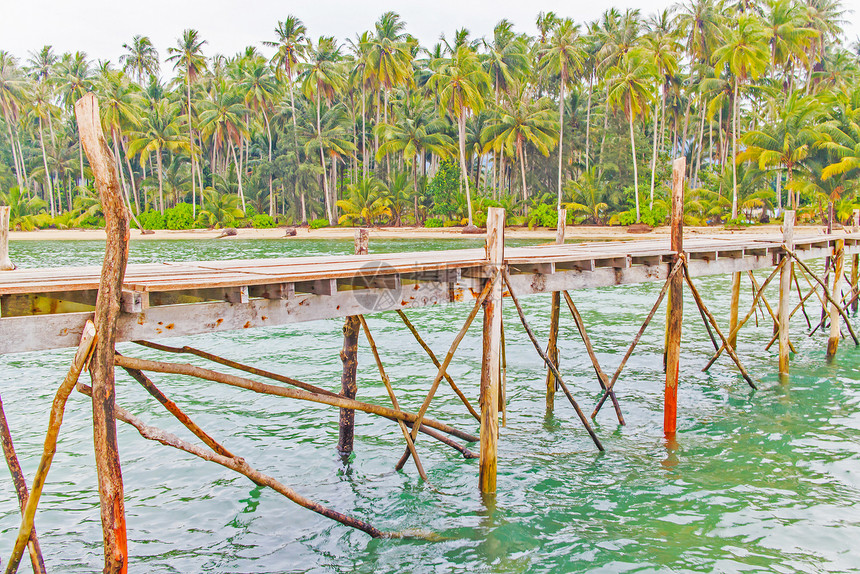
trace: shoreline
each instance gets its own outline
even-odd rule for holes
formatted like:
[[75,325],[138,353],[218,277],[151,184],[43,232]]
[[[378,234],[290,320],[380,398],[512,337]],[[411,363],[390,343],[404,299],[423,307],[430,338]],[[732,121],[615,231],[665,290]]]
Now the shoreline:
[[[261,229],[245,228],[237,229],[237,235],[224,237],[222,239],[352,239],[356,228],[323,228],[315,230],[299,227],[295,237],[286,237],[284,228]],[[662,226],[645,233],[628,233],[626,227],[568,226],[565,235],[568,240],[628,240],[669,237],[669,226]],[[377,239],[455,239],[483,237],[483,234],[465,235],[461,233],[463,228],[373,227],[370,236]],[[107,240],[104,229],[73,229],[62,230],[9,231],[9,241],[46,241]],[[722,226],[714,227],[700,227],[684,226],[684,236],[740,236],[778,234],[782,232],[779,224],[755,225],[742,230],[726,229]],[[223,230],[157,230],[150,234],[143,235],[135,229],[131,229],[130,241],[218,239]],[[510,227],[505,230],[506,238],[513,239],[555,240],[555,228],[542,228],[533,230],[523,227]],[[825,228],[820,225],[795,226],[795,234],[805,236],[825,234]]]

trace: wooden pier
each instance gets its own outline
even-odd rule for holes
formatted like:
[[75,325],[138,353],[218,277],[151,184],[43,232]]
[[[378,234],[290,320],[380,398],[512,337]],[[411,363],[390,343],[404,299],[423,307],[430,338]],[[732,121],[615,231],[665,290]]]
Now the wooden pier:
[[[6,572],[14,572],[27,548],[36,572],[41,562],[33,519],[56,446],[65,401],[74,388],[92,397],[104,537],[106,572],[127,572],[128,563],[123,497],[115,428],[117,420],[133,426],[142,436],[234,470],[311,510],[377,537],[407,536],[411,533],[379,531],[367,521],[324,507],[252,467],[192,421],[157,386],[147,373],[183,375],[288,399],[317,402],[341,409],[339,451],[346,456],[352,451],[353,414],[356,410],[392,419],[404,437],[404,452],[395,466],[401,470],[410,458],[421,478],[427,478],[420,459],[420,433],[442,443],[465,458],[479,458],[479,490],[487,495],[495,492],[500,415],[506,409],[504,341],[518,328],[502,325],[502,305],[513,304],[525,333],[548,368],[546,381],[548,410],[554,408],[554,394],[561,389],[597,449],[612,448],[599,439],[590,423],[606,400],[612,402],[619,424],[625,424],[615,386],[638,341],[667,296],[666,372],[664,429],[668,437],[675,434],[684,289],[687,285],[716,350],[708,369],[724,351],[750,387],[756,383],[733,348],[736,335],[762,301],[774,321],[774,342],[779,340],[780,372],[789,372],[789,320],[814,294],[824,310],[818,328],[829,328],[828,355],[836,352],[844,325],[856,345],[857,339],[847,314],[858,298],[858,259],[860,244],[856,213],[854,230],[805,237],[793,235],[794,212],[786,212],[783,234],[769,236],[683,237],[683,159],[674,165],[671,239],[565,244],[562,222],[557,243],[542,246],[505,248],[503,209],[489,209],[485,248],[397,254],[367,254],[367,232],[357,231],[355,256],[342,256],[125,265],[129,227],[98,121],[97,103],[86,96],[76,107],[87,153],[94,170],[108,221],[109,236],[104,266],[0,271],[0,354],[78,347],[78,352],[54,399],[44,453],[29,493],[12,447],[10,430],[1,416],[4,453],[18,487],[23,519]],[[188,347],[169,346],[171,337],[283,325],[345,317],[341,392],[335,392]],[[571,291],[657,281],[663,288],[612,377],[602,371]],[[418,412],[403,411],[363,316],[395,311],[438,369]],[[557,347],[559,312],[567,305],[586,348],[602,398],[588,417],[565,382]],[[206,446],[194,445],[147,423],[115,403],[113,372],[123,368]],[[731,324],[721,328],[693,281],[700,276],[733,273],[737,284],[746,273],[756,291],[749,313],[741,319],[738,297],[732,297]],[[440,314],[451,304],[471,305],[471,311],[445,354],[436,356],[407,317],[407,310],[438,305]],[[477,314],[483,313],[483,355],[480,381],[454,381],[447,370]],[[363,333],[391,402],[391,407],[356,400],[356,351]],[[116,353],[115,343],[128,340],[168,353],[191,354],[259,377],[254,379],[182,363],[146,360]],[[468,424],[480,423],[479,437],[429,417],[434,396],[444,381],[461,399]],[[518,299],[536,293],[553,293],[548,344],[538,342]],[[765,288],[779,275],[779,299],[776,312],[766,300]],[[803,260],[829,258],[824,278],[815,275]],[[772,270],[760,286],[751,271]],[[92,387],[78,380],[89,364]],[[810,288],[803,296],[797,276],[803,276]],[[798,304],[792,310],[792,287],[797,286]],[[850,279],[844,258],[852,256]],[[478,390],[478,408],[469,400]]]

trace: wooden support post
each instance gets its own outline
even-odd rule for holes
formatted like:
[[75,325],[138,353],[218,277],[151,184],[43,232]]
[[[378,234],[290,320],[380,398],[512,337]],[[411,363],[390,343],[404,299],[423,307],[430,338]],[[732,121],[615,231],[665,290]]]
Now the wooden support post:
[[[666,342],[666,377],[664,403],[664,433],[671,436],[676,432],[677,406],[677,393],[681,338],[681,328],[683,313],[683,273],[678,273],[671,280],[668,292]],[[683,224],[684,178],[687,159],[680,157],[673,162],[671,228],[671,250],[675,252],[674,258],[675,262],[683,258]]]
[[739,305],[741,285],[741,272],[734,272],[732,275],[732,287],[730,309],[730,321],[728,342],[732,348],[736,348],[737,333],[737,329],[739,317]]
[[[357,350],[360,325],[360,320],[358,316],[348,316],[345,321],[343,328],[344,342],[340,356],[343,366],[341,383],[342,387],[341,393],[345,398],[354,399],[357,395],[357,385],[356,381],[357,367]],[[354,410],[341,408],[339,415],[339,440],[337,446],[338,453],[343,457],[347,457],[353,452],[354,442]],[[355,255],[364,255],[368,253],[369,230],[365,229],[358,229],[355,233]]]
[[[560,293],[557,291],[553,291],[551,297],[550,330],[547,351],[547,355],[557,368],[559,364],[559,358],[557,345],[557,341],[559,329],[560,307]],[[558,384],[551,370],[547,368],[546,383],[546,407],[547,413],[551,413],[554,408],[554,397]],[[566,225],[566,209],[560,209],[558,215],[556,244],[564,244]]]
[[[29,498],[29,493],[24,475],[14,448],[11,433],[1,399],[0,402],[0,441],[17,495],[20,509],[23,515]],[[36,530],[33,525],[27,545],[34,574],[44,574],[46,571]]]
[[6,206],[0,206],[0,271],[14,270],[16,267],[9,258],[8,251],[9,228],[10,216],[10,207]]
[[827,357],[833,357],[837,351],[841,333],[841,325],[838,301],[843,273],[844,259],[844,240],[840,239],[835,242],[833,249],[834,275],[833,293],[837,300],[831,302],[830,313],[830,334],[827,349]]
[[121,310],[122,287],[128,256],[128,244],[130,232],[128,214],[117,178],[117,172],[112,153],[107,145],[100,121],[98,101],[92,93],[88,93],[75,103],[75,113],[81,141],[94,175],[105,217],[106,247],[95,311],[96,342],[90,369],[93,389],[92,398],[95,456],[98,475],[106,574],[125,573],[128,569],[128,558],[123,486],[116,431],[114,362],[117,321]]
[[[498,400],[500,389],[500,352],[502,309],[502,281],[496,281],[484,303],[483,356],[480,392],[481,423],[480,434],[480,459],[479,485],[481,493],[492,493],[496,492],[498,425]],[[490,208],[488,212],[486,249],[489,264],[497,268],[504,264],[504,242],[505,210],[500,208]]]
[[[789,372],[789,333],[791,281],[794,261],[789,261],[783,268],[780,274],[778,310],[779,328],[778,338],[779,342],[779,372],[781,376],[787,376]],[[783,241],[786,248],[793,249],[793,232],[795,220],[795,211],[789,210],[784,212],[783,231]]]

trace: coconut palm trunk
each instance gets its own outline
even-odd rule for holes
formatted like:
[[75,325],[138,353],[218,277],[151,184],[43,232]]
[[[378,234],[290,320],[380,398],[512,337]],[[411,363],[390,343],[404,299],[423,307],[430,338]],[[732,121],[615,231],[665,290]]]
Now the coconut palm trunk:
[[633,121],[633,111],[632,96],[628,94],[628,104],[630,107],[630,112],[628,115],[630,135],[633,165],[634,177],[634,189],[636,213],[636,222],[640,221],[639,189],[638,186],[638,168],[636,158],[636,152]]
[[53,218],[55,215],[55,211],[53,194],[53,190],[50,173],[49,171],[46,151],[44,143],[42,120],[40,116],[38,119],[39,131],[39,138],[45,172],[46,189],[48,193],[50,213]]
[[737,125],[738,121],[737,119],[738,81],[735,77],[734,87],[733,110],[732,112],[733,116],[732,125],[733,123],[732,147],[733,151],[732,160],[732,177],[733,183],[732,206],[731,217],[735,220],[738,216],[738,200],[737,177]]
[[658,139],[659,121],[658,108],[659,102],[655,100],[654,109],[654,122],[653,145],[651,167],[650,196],[649,205],[649,209],[653,209],[655,183],[656,169],[657,151]]
[[472,213],[472,207],[471,196],[469,186],[469,179],[466,174],[465,147],[465,114],[462,110],[458,117],[458,128],[459,148],[461,175],[465,185],[467,204],[467,211],[468,225],[473,226]]
[[559,106],[559,144],[558,181],[557,204],[557,209],[560,213],[562,200],[562,187],[563,165],[563,144],[564,110],[564,92],[565,84],[564,80],[566,76],[566,67],[563,67],[561,75]]
[[238,189],[238,194],[241,201],[242,207],[242,211],[246,213],[246,207],[241,174],[241,165],[238,159],[235,151],[235,147],[230,140],[230,149],[233,156],[236,168],[237,173]]
[[591,117],[593,86],[593,73],[589,74],[588,94],[586,116],[586,130],[585,153],[585,168],[587,172],[590,167],[590,139],[591,125],[590,121]]
[[329,196],[329,187],[326,169],[326,163],[322,141],[321,126],[321,102],[318,95],[317,98],[316,106],[317,131],[317,135],[319,138],[319,149],[323,180],[323,190],[326,212],[330,225],[335,225],[334,217]]

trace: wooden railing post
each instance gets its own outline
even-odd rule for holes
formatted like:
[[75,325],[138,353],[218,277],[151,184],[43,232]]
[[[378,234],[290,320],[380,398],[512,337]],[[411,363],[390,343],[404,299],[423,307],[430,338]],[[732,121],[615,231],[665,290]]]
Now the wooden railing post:
[[127,535],[124,508],[124,492],[117,441],[115,411],[115,358],[116,325],[120,312],[123,280],[128,258],[129,225],[128,214],[122,195],[112,152],[107,145],[101,124],[98,102],[93,93],[87,93],[75,103],[75,113],[81,141],[93,172],[105,216],[106,246],[95,310],[96,344],[91,363],[93,422],[95,454],[98,477],[105,559],[104,573],[109,574],[126,573],[128,569]]
[[[497,278],[484,304],[483,354],[480,395],[481,421],[480,436],[479,485],[481,493],[494,493],[496,489],[498,432],[499,432],[498,409],[499,386],[501,382],[500,365],[501,356],[502,300],[502,279]],[[488,212],[487,225],[487,242],[486,246],[488,266],[494,274],[504,263],[504,242],[505,210],[501,208],[490,208]]]
[[[834,282],[832,290],[833,295],[838,302],[841,290],[841,286],[844,264],[844,239],[838,239],[833,246],[834,276]],[[827,349],[827,357],[835,356],[841,335],[840,331],[841,323],[840,309],[836,302],[832,301],[830,309],[830,334]]]
[[[345,321],[343,328],[344,341],[340,357],[343,365],[342,376],[342,395],[350,399],[355,399],[357,392],[357,351],[360,326],[360,319],[356,316],[348,316]],[[353,452],[354,444],[354,410],[341,408],[339,415],[339,440],[337,446],[338,453],[343,457],[347,457]],[[369,229],[356,229],[355,234],[355,255],[364,255],[368,253]]]
[[[780,274],[778,312],[779,326],[779,374],[786,377],[789,372],[789,324],[791,284],[793,261],[789,261],[782,269]],[[795,211],[789,210],[784,212],[783,231],[783,241],[787,248],[793,250],[793,232],[795,220]]]
[[[666,435],[672,435],[676,432],[677,416],[677,393],[681,338],[681,328],[683,313],[683,285],[684,279],[682,273],[677,273],[671,280],[668,292],[666,342],[666,377],[664,403],[664,431]],[[682,157],[673,161],[671,221],[671,241],[670,248],[675,252],[674,263],[683,256],[683,234],[684,180],[686,165],[686,159]]]
[[[559,358],[557,343],[559,329],[560,307],[560,292],[554,291],[551,295],[550,331],[547,352],[548,357],[558,368]],[[554,397],[557,385],[556,379],[551,369],[547,369],[546,382],[546,407],[547,413],[551,413],[554,408]],[[560,209],[558,215],[557,231],[555,243],[560,245],[564,244],[566,227],[566,209]]]
[[0,271],[12,270],[16,268],[9,258],[8,249],[10,214],[10,207],[6,206],[0,206]]

